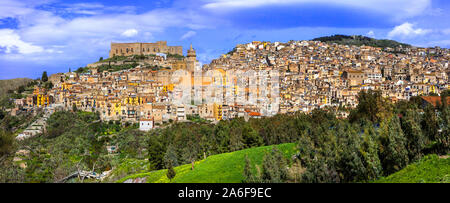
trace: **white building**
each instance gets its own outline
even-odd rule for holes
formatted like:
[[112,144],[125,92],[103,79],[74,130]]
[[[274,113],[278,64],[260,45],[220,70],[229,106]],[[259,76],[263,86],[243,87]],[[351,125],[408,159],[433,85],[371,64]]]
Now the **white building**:
[[152,129],[154,125],[153,126],[154,122],[153,119],[141,119],[139,123],[140,124],[139,126],[139,130],[144,131],[148,131]]

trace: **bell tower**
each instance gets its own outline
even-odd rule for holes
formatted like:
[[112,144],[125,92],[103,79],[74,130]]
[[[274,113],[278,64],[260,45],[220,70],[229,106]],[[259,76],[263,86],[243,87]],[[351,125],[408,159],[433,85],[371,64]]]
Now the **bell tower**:
[[187,52],[187,58],[186,60],[187,70],[191,72],[194,72],[196,63],[197,62],[196,55],[196,51],[192,48],[192,44],[191,43],[190,48]]

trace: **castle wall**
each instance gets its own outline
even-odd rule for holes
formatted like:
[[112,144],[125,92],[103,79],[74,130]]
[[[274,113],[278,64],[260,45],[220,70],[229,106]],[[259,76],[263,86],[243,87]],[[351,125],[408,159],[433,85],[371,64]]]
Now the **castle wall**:
[[167,42],[165,41],[159,41],[155,43],[111,43],[111,49],[109,55],[110,58],[114,56],[119,56],[142,55],[147,55],[159,53],[167,53],[174,54],[183,55],[183,53],[182,46],[167,46]]

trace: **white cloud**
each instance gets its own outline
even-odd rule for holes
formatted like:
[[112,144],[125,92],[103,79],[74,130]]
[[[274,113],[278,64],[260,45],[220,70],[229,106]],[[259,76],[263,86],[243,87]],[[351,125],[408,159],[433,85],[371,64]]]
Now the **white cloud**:
[[414,29],[415,25],[408,22],[406,22],[402,24],[395,27],[394,28],[393,30],[388,33],[388,38],[398,37],[405,38],[412,37],[416,36],[423,35],[430,33],[432,31],[429,29],[424,29],[418,28]]
[[450,28],[446,28],[448,29],[443,29],[442,32],[443,34],[450,35]]
[[120,35],[127,37],[132,37],[137,35],[138,34],[138,30],[134,29],[129,29],[125,31]]
[[184,40],[192,37],[196,35],[196,32],[194,31],[188,31],[188,32],[184,34],[181,38],[181,40]]
[[353,7],[358,9],[360,8],[393,15],[397,18],[411,17],[420,14],[431,6],[431,0],[363,0],[365,1],[357,0],[342,0],[338,1],[332,0],[244,0],[208,0],[203,8],[220,12],[221,11],[231,11],[237,9],[254,8],[263,6],[282,5],[309,4],[336,5]]
[[370,30],[367,34],[367,36],[374,38],[375,36],[375,34],[373,30]]
[[20,37],[14,30],[8,29],[0,29],[0,47],[6,48],[5,49],[5,53],[10,54],[8,53],[12,53],[16,51],[21,54],[29,54],[43,52],[44,50],[42,47],[34,45],[33,44],[22,41]]

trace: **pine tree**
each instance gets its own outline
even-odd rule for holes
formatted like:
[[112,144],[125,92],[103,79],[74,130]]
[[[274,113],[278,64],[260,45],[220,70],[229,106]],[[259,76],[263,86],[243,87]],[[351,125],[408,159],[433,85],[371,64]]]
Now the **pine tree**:
[[393,173],[403,168],[409,163],[408,152],[406,148],[407,140],[404,135],[400,125],[399,118],[395,115],[386,121],[382,123],[381,129],[381,133],[380,137],[382,145],[380,153],[381,153],[381,160],[385,174],[386,175]]
[[407,138],[407,148],[409,156],[410,161],[412,161],[420,159],[422,155],[422,151],[425,146],[425,139],[422,132],[420,125],[420,117],[418,113],[414,110],[407,110],[406,114],[402,119],[402,128],[406,138]]
[[424,117],[422,123],[422,128],[426,137],[428,140],[428,142],[432,142],[436,140],[438,133],[439,126],[438,125],[438,120],[433,106],[431,105],[427,105],[424,110]]
[[247,153],[245,156],[245,164],[243,173],[244,179],[243,183],[251,183],[255,182],[255,178],[253,174],[252,175],[251,166],[251,161],[249,159]]
[[47,72],[45,70],[42,75],[41,80],[43,82],[47,82],[48,80]]
[[163,146],[159,139],[155,136],[151,136],[149,140],[148,157],[150,164],[151,169],[154,170],[158,170],[163,168],[164,167],[164,163],[163,160],[165,151],[166,151]]
[[261,181],[265,183],[282,183],[286,181],[287,179],[287,164],[283,155],[277,148],[273,148],[271,152],[272,153],[266,153],[263,159],[262,168]]
[[361,146],[363,152],[362,154],[366,171],[366,180],[374,180],[378,178],[382,175],[382,171],[383,171],[380,160],[378,154],[378,145],[375,140],[377,135],[371,123],[364,129],[364,134],[362,138],[363,140]]
[[177,166],[179,165],[177,156],[176,152],[175,147],[172,146],[174,145],[170,145],[167,148],[166,152],[164,156],[164,162],[166,167],[170,166],[169,165],[169,164],[176,167]]
[[168,166],[167,175],[166,173],[167,178],[171,181],[176,175],[176,173],[174,169],[171,161],[169,161]]

